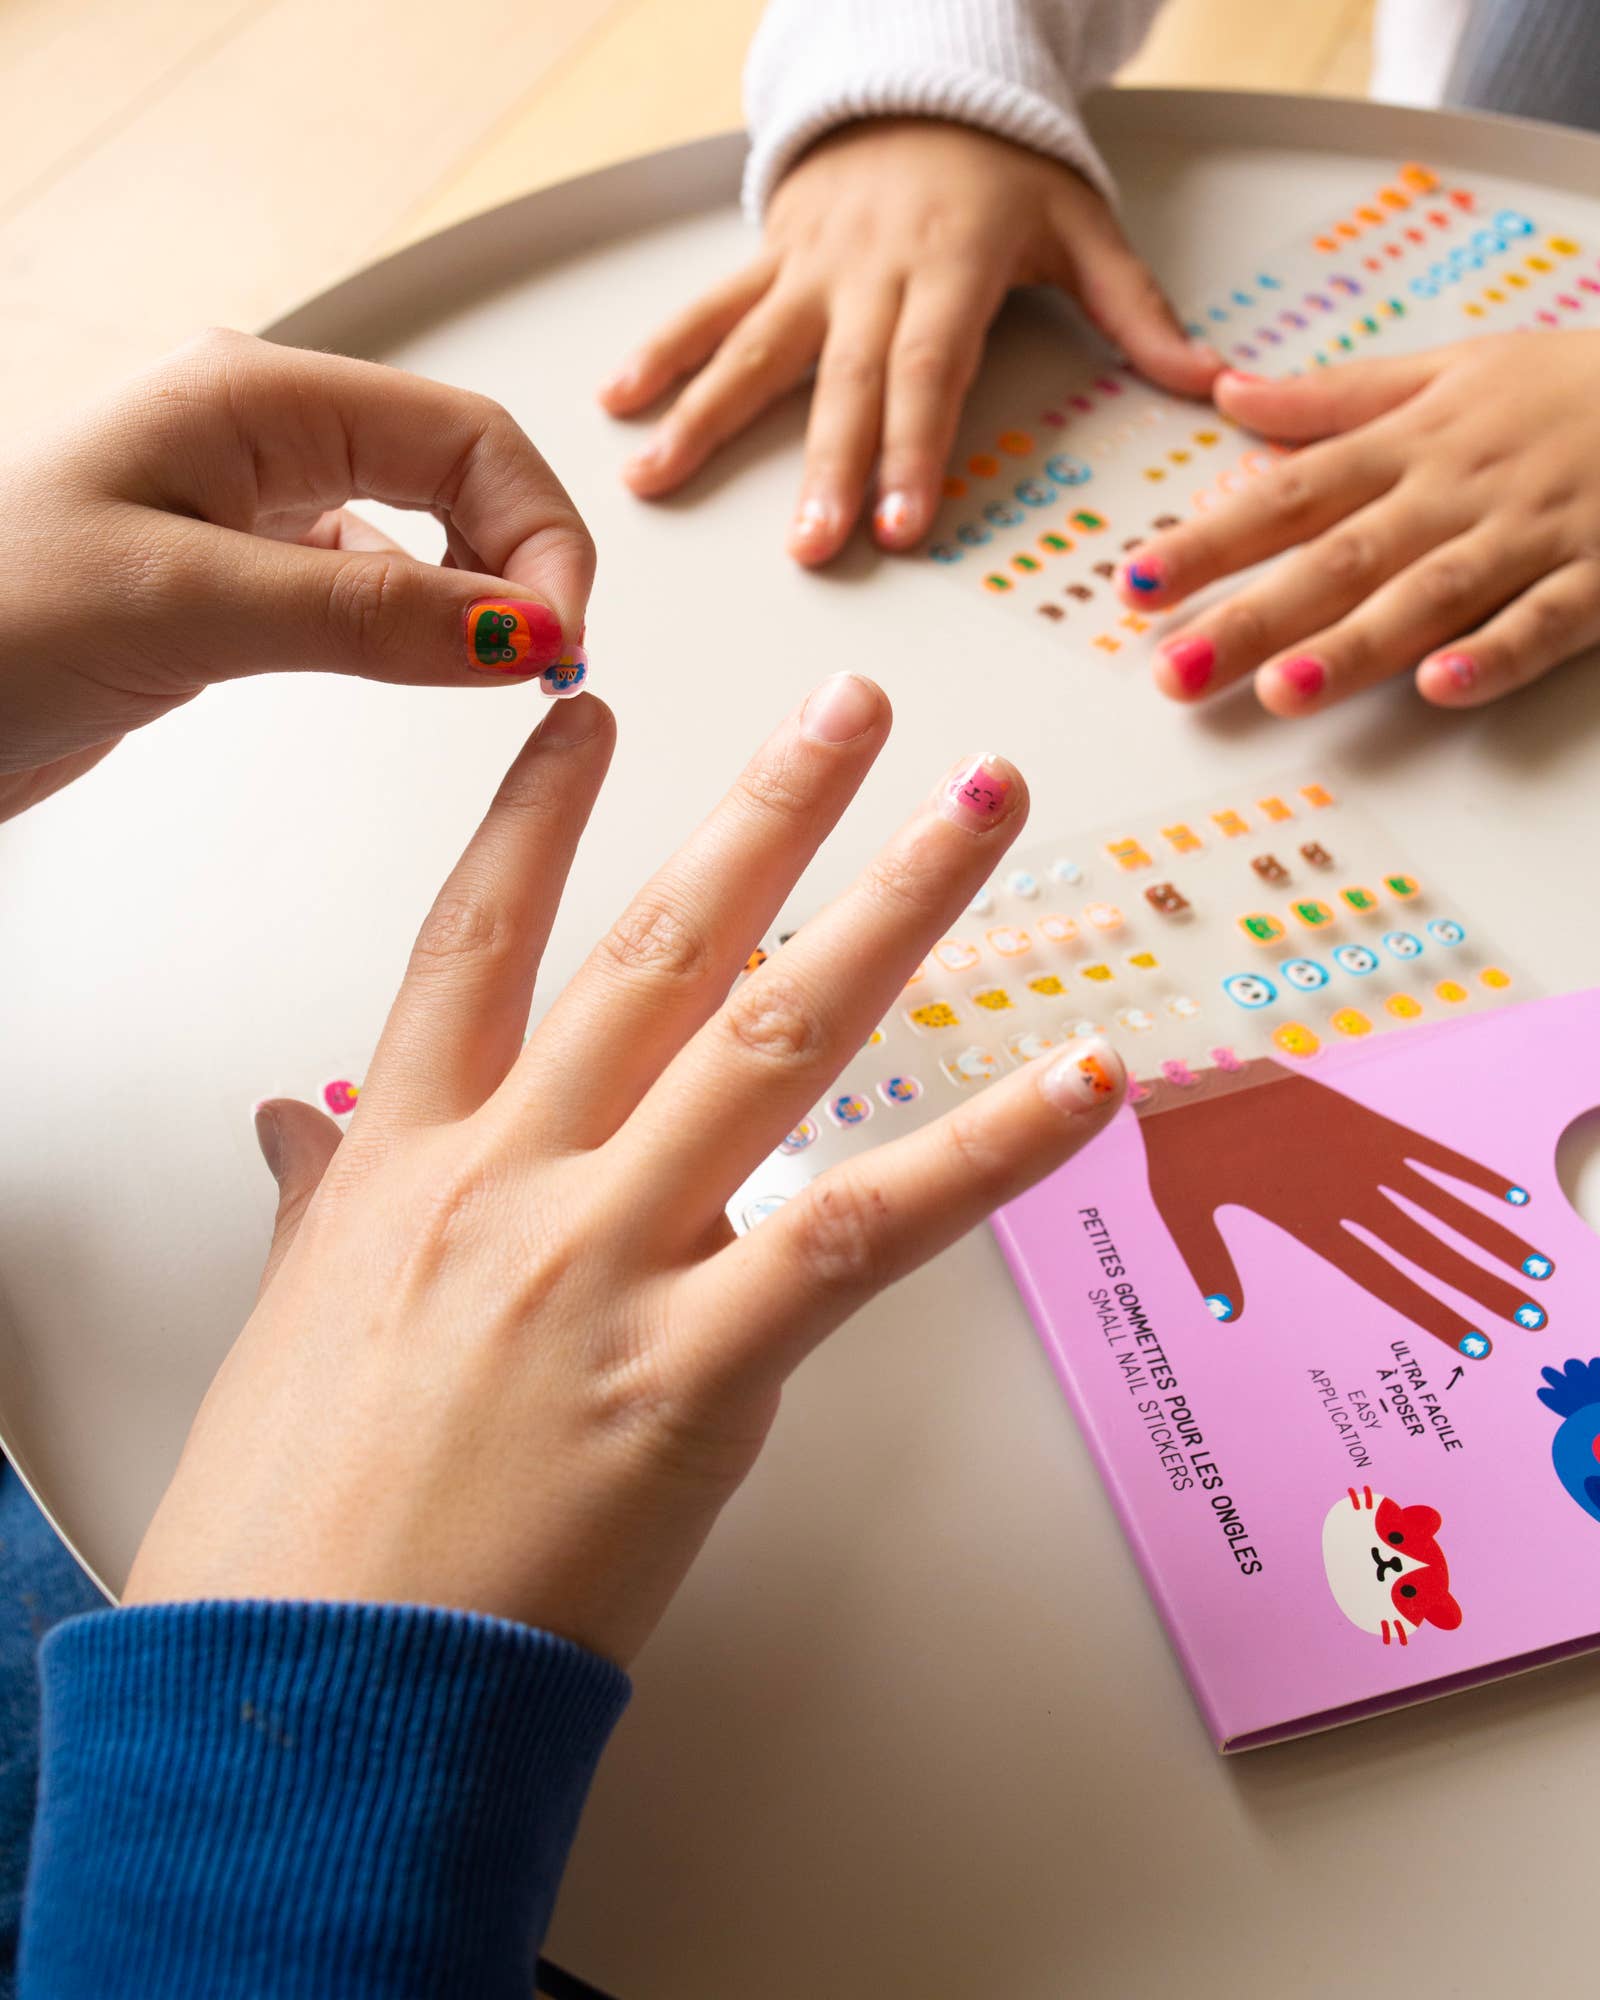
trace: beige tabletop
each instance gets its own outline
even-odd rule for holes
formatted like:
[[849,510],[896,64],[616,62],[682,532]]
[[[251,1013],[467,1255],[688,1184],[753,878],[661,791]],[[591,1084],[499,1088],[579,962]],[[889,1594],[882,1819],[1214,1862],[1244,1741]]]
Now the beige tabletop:
[[[991,1240],[982,1231],[848,1327],[794,1382],[772,1444],[638,1667],[638,1692],[599,1777],[551,1936],[552,1954],[624,1996],[919,1996],[1485,1994],[1586,1982],[1600,1664],[1584,1661],[1316,1740],[1224,1762],[1211,1749],[1095,1475]],[[225,688],[129,743],[88,780],[5,830],[0,885],[11,1034],[0,1052],[9,1133],[0,1185],[0,1402],[7,1444],[69,1535],[109,1582],[121,1575],[210,1370],[246,1311],[271,1201],[249,1134],[249,1101],[361,1063],[423,905],[527,721],[529,696],[505,689],[467,699],[289,676]],[[604,333],[646,322],[743,251],[732,137],[621,168],[492,213],[357,276],[279,329],[469,382],[504,399],[564,472],[603,549],[591,625],[598,680],[620,711],[623,743],[550,950],[554,980],[649,863],[690,824],[767,723],[827,668],[864,665],[891,690],[900,724],[880,767],[799,902],[836,887],[929,777],[969,743],[1014,750],[1031,774],[1040,834],[1283,766],[1290,739],[1242,703],[1199,718],[1152,702],[1143,683],[1011,639],[925,567],[854,558],[821,579],[786,563],[776,533],[794,477],[798,413],[780,412],[679,503],[642,509],[615,479],[629,436],[600,417],[585,387]],[[1316,720],[1292,744],[1406,830],[1413,856],[1492,909],[1504,946],[1558,987],[1594,979],[1594,943],[1568,904],[1571,857],[1594,851],[1595,676],[1562,676],[1496,712],[1430,718],[1398,687]],[[1266,246],[1384,162],[1417,155],[1572,205],[1600,186],[1600,141],[1348,104],[1121,92],[1097,114],[1139,233],[1181,294],[1233,247]]]

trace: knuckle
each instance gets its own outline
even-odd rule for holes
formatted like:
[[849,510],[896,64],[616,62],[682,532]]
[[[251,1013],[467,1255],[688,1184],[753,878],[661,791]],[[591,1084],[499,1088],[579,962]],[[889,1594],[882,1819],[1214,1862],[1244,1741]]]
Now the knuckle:
[[1526,628],[1530,645],[1542,650],[1566,641],[1573,623],[1570,608],[1558,597],[1536,593],[1529,596],[1525,604]]
[[[1373,677],[1381,665],[1380,650],[1376,636],[1368,625],[1358,621],[1341,627],[1327,639],[1326,655],[1334,666],[1337,679],[1360,682]],[[1310,651],[1317,652],[1323,650],[1314,638],[1309,643]]]
[[1420,567],[1415,578],[1417,588],[1424,601],[1430,608],[1443,612],[1457,611],[1470,599],[1475,583],[1474,565],[1459,557],[1441,556]]
[[939,390],[960,380],[959,359],[948,344],[930,336],[914,336],[897,348],[894,358],[895,373],[914,387],[926,390]]
[[821,1039],[814,1011],[801,987],[775,970],[764,969],[732,993],[721,1014],[725,1030],[743,1051],[766,1063],[783,1068],[808,1066],[820,1053]]
[[1370,579],[1376,566],[1375,552],[1369,539],[1361,533],[1347,529],[1324,537],[1315,544],[1310,552],[1325,583],[1344,589],[1360,588]]
[[1313,513],[1316,503],[1316,485],[1304,467],[1291,458],[1281,462],[1268,473],[1263,481],[1262,500],[1274,519],[1291,529],[1305,523]]
[[921,918],[942,881],[933,861],[922,853],[925,841],[907,844],[898,844],[875,857],[859,879],[859,888],[884,916],[895,919]]
[[975,1187],[985,1195],[1005,1187],[1011,1161],[1004,1148],[998,1142],[992,1125],[980,1104],[959,1107],[944,1120],[943,1143],[947,1155],[946,1168],[950,1186]]
[[710,952],[700,926],[674,902],[659,896],[642,899],[631,906],[603,937],[600,949],[614,969],[626,977],[646,976],[678,985],[691,985],[706,975]]
[[404,646],[408,624],[416,610],[417,586],[416,571],[409,558],[397,552],[363,553],[346,558],[333,569],[329,584],[329,616],[335,628],[350,631],[361,656],[380,661],[393,657]]
[[809,1282],[827,1289],[856,1293],[871,1292],[881,1283],[882,1261],[879,1249],[880,1233],[889,1209],[880,1185],[846,1173],[836,1173],[814,1183],[796,1205],[797,1252]]
[[883,378],[884,362],[880,355],[863,348],[825,348],[818,368],[817,377],[819,387],[828,390],[872,391],[878,388]]
[[514,947],[517,933],[504,906],[491,899],[461,891],[441,896],[428,914],[413,946],[412,969],[423,973],[447,971],[468,962],[494,965],[505,961]]
[[1215,630],[1218,649],[1231,660],[1243,660],[1264,657],[1272,648],[1265,618],[1257,602],[1249,596],[1242,596],[1227,603],[1219,613]]
[[760,817],[797,815],[808,808],[812,794],[796,761],[788,749],[747,768],[735,783],[731,796],[735,810]]

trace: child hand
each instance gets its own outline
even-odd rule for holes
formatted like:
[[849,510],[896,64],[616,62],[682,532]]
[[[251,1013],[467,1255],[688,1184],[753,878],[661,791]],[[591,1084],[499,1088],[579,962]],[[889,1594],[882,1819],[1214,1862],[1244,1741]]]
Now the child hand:
[[611,714],[590,695],[557,707],[525,747],[424,925],[346,1136],[305,1104],[269,1104],[258,1125],[281,1192],[278,1223],[257,1308],[202,1405],[176,1475],[135,1560],[127,1602],[226,1596],[426,1602],[534,1623],[625,1662],[643,1641],[765,1438],[789,1371],[853,1310],[1072,1154],[1107,1123],[1121,1096],[1122,1066],[1102,1043],[1081,1043],[953,1106],[940,1121],[834,1168],[737,1241],[722,1212],[737,1186],[814,1106],[1011,844],[1025,817],[1026,791],[1011,765],[991,758],[959,765],[848,891],[730,994],[731,981],[884,744],[889,705],[872,683],[841,674],[777,731],[710,817],[611,930],[523,1047],[533,977],[572,855],[613,749]]
[[[0,818],[23,809],[93,766],[127,732],[188,701],[212,681],[283,668],[322,669],[396,682],[460,685],[536,675],[578,640],[595,561],[589,536],[560,483],[508,414],[486,398],[372,364],[274,346],[236,333],[207,333],[72,427],[38,441],[0,475],[0,532],[7,554],[0,605]],[[432,512],[446,528],[445,567],[418,563],[342,507],[356,496]],[[490,665],[475,657],[468,614],[484,598],[519,620]]]
[[1175,699],[1193,699],[1254,673],[1257,696],[1275,715],[1303,715],[1413,667],[1420,694],[1442,707],[1475,707],[1529,683],[1600,639],[1600,334],[1511,334],[1277,382],[1228,373],[1216,383],[1217,406],[1255,431],[1286,440],[1321,440],[1285,459],[1226,507],[1153,539],[1123,569],[1122,595],[1142,608],[1166,609],[1205,585],[1294,546],[1300,553],[1162,641],[1156,683]]
[[816,565],[835,555],[851,533],[876,461],[874,535],[887,550],[909,549],[926,533],[937,504],[963,401],[980,361],[986,330],[1010,287],[1055,284],[1076,297],[1091,320],[1153,381],[1181,393],[1203,394],[1220,364],[1215,353],[1190,343],[1149,270],[1132,250],[1106,200],[1071,168],[1015,144],[963,126],[913,119],[866,121],[843,128],[814,147],[785,178],[769,206],[764,253],[657,333],[602,387],[601,402],[614,416],[634,415],[684,376],[693,378],[623,475],[636,494],[651,498],[675,490],[720,447],[816,368],[803,478],[787,546],[797,561]]

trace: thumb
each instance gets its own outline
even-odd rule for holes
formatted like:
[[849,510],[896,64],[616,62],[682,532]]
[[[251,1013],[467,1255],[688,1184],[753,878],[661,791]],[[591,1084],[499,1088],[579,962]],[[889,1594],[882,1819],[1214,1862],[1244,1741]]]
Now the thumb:
[[1295,442],[1326,438],[1374,421],[1404,403],[1432,381],[1441,364],[1437,354],[1425,353],[1335,366],[1292,378],[1275,379],[1227,370],[1217,378],[1213,390],[1216,405],[1224,414],[1263,436]]
[[569,526],[546,528],[537,554],[516,564],[522,583],[462,568],[419,562],[395,547],[307,547],[198,523],[182,530],[191,547],[181,551],[172,573],[187,580],[195,598],[188,617],[173,617],[171,604],[163,607],[162,647],[197,684],[278,670],[321,670],[405,685],[464,685],[543,676],[546,693],[572,692],[585,676],[549,673],[564,661],[584,665],[580,642],[594,554],[586,532],[574,516]]
[[1072,290],[1090,320],[1145,378],[1162,388],[1185,396],[1206,395],[1222,364],[1217,351],[1187,334],[1154,273],[1132,248],[1108,206],[1101,202],[1086,216],[1077,217],[1067,249]]
[[309,1204],[343,1136],[338,1126],[327,1115],[296,1099],[264,1100],[255,1107],[255,1129],[262,1155],[277,1184],[279,1197],[272,1239],[261,1279],[260,1293],[266,1290],[292,1243]]

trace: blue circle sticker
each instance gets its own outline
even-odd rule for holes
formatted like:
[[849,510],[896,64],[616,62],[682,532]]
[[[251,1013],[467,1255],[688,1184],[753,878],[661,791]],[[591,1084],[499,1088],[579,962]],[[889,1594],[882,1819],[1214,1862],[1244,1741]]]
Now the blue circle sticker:
[[1217,1292],[1206,1296],[1205,1301],[1206,1306],[1213,1318],[1219,1321],[1228,1321],[1234,1317],[1235,1308],[1231,1298],[1225,1293]]

